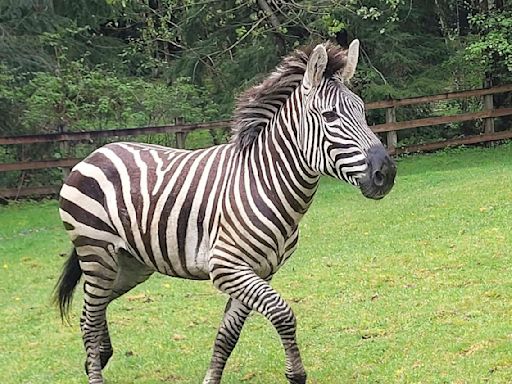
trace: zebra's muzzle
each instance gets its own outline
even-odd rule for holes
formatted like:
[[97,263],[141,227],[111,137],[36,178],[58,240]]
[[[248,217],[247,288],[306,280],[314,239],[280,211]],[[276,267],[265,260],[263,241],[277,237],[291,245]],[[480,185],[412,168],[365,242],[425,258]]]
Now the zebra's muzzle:
[[359,184],[362,193],[365,197],[373,199],[382,199],[393,187],[397,169],[394,160],[390,157],[385,149],[382,145],[377,145],[370,148],[367,154],[367,162],[368,168],[366,174],[360,179]]

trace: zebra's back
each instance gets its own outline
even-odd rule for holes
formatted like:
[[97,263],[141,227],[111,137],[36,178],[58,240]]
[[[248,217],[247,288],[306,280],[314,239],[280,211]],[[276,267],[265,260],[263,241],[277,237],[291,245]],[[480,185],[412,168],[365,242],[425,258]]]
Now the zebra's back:
[[202,150],[188,151],[136,143],[113,143],[100,148],[74,167],[63,187],[60,196],[60,206],[61,216],[77,249],[78,255],[90,253],[90,247],[105,247],[105,241],[111,244],[113,258],[120,250],[124,250],[143,263],[155,270],[168,275],[192,279],[209,279],[208,260],[209,252],[216,236],[219,219],[219,204],[232,159],[232,145],[222,145]]

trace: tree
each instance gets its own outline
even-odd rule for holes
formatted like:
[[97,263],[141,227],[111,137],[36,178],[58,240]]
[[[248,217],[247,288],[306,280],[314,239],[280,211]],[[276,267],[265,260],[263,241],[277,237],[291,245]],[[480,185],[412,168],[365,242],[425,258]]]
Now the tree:
[[497,83],[504,82],[511,79],[512,71],[512,5],[505,7],[504,1],[481,1],[478,8],[475,13],[469,16],[470,24],[473,30],[473,35],[466,49],[468,60],[478,60],[484,69],[485,75],[485,85],[489,86]]

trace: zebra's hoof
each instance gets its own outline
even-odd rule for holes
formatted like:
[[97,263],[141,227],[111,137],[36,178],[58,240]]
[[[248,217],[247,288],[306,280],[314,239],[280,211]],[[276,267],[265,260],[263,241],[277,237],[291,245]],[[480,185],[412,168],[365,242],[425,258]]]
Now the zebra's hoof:
[[306,373],[303,373],[289,374],[287,372],[286,377],[290,384],[306,384],[306,380],[307,376]]

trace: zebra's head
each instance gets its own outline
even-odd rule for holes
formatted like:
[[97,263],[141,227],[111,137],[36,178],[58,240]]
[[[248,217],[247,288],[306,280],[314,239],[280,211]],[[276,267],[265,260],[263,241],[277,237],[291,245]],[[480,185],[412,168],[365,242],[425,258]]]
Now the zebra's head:
[[299,132],[299,141],[305,157],[311,168],[320,173],[334,177],[359,187],[366,198],[379,199],[385,196],[392,188],[396,172],[396,165],[378,138],[369,128],[366,121],[363,101],[345,85],[353,76],[357,65],[359,52],[359,40],[353,40],[347,52],[331,45],[318,44],[309,56],[301,86],[302,100],[302,116]]

